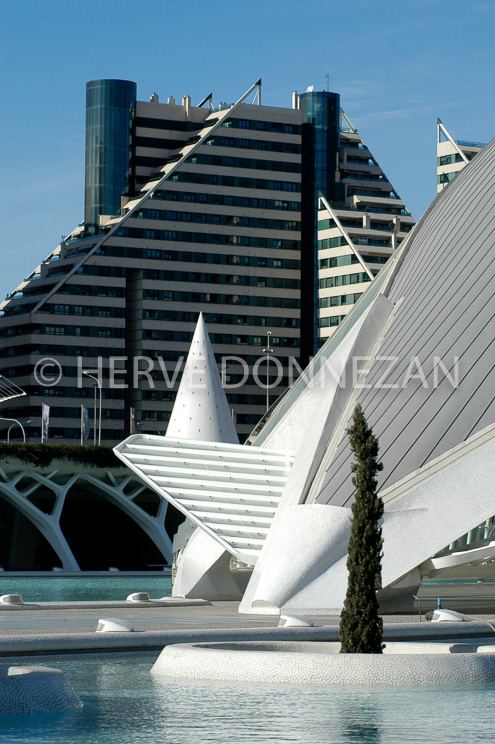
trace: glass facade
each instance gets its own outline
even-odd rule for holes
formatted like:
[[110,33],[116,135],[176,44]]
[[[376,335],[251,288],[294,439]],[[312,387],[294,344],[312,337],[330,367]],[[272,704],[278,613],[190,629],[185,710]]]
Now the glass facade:
[[317,217],[318,195],[320,191],[329,201],[344,201],[343,186],[337,182],[336,178],[340,131],[340,97],[337,93],[322,91],[309,91],[300,95],[300,108],[302,113],[303,145],[303,185],[302,214],[303,234],[306,238],[302,247],[302,298],[303,316],[301,321],[304,331],[301,343],[301,357],[304,362],[315,354],[317,349],[317,339],[315,330],[318,326],[317,285]]
[[98,216],[104,214],[117,214],[120,210],[122,194],[126,186],[129,168],[130,134],[130,124],[134,111],[137,93],[136,83],[123,80],[97,80],[86,83],[86,152],[85,175],[85,221],[87,230],[92,233],[98,232]]

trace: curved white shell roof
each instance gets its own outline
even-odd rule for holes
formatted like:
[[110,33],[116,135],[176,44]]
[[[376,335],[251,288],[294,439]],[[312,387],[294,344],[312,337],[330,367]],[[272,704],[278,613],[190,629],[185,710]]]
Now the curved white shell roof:
[[[394,317],[384,336],[379,352],[366,378],[366,388],[360,391],[357,399],[380,442],[380,456],[385,466],[379,482],[380,489],[386,488],[495,422],[495,323],[494,319],[495,251],[495,140],[493,140],[438,197],[414,230],[386,294],[395,307]],[[346,435],[341,440],[326,471],[321,490],[315,495],[318,502],[345,505],[350,501],[353,489],[349,476],[351,454]],[[439,359],[456,381],[453,385],[434,359]]]

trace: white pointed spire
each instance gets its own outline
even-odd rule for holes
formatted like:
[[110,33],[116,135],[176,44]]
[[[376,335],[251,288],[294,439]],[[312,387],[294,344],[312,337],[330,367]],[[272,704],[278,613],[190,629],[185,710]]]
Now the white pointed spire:
[[167,437],[229,443],[238,443],[238,438],[222,384],[202,313],[200,313],[166,434]]

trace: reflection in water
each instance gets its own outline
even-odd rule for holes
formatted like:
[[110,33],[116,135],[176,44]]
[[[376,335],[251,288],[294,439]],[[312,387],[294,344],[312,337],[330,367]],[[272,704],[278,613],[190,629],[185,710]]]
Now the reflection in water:
[[0,742],[24,744],[422,744],[426,741],[449,744],[453,741],[472,744],[486,744],[493,741],[493,716],[495,708],[495,685],[467,685],[434,687],[289,685],[269,685],[204,681],[167,681],[151,676],[150,671],[158,652],[44,657],[40,659],[23,657],[22,664],[42,664],[63,669],[84,702],[83,710],[40,716],[0,716]]
[[348,694],[344,699],[340,698],[337,706],[342,740],[342,744],[381,744],[382,740],[381,736],[382,720],[378,697],[365,689],[361,691],[355,691],[355,688],[348,688]]

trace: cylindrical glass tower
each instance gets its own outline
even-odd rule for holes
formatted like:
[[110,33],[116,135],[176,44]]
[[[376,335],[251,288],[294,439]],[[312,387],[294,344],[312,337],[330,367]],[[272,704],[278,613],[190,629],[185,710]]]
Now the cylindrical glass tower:
[[98,216],[104,214],[117,214],[120,210],[121,196],[125,188],[129,164],[130,123],[133,115],[137,94],[137,86],[134,82],[122,80],[95,80],[87,83],[86,88],[86,153],[85,176],[85,219],[86,229],[93,233],[98,232]]
[[317,234],[317,208],[319,191],[331,201],[343,200],[343,186],[336,182],[337,161],[340,133],[340,97],[337,93],[322,91],[308,91],[299,96],[302,118],[303,141],[302,146],[302,174],[303,188],[301,208],[302,230],[301,292],[301,361],[305,365],[318,349],[317,329],[318,325],[318,257]]

